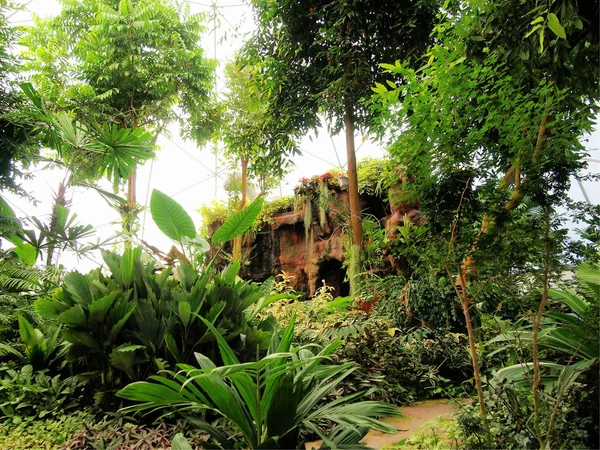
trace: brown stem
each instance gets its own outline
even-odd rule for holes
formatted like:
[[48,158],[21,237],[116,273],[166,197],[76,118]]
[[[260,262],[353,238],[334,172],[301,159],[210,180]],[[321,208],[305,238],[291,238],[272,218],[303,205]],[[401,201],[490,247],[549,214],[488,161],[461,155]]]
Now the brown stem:
[[363,234],[361,222],[361,212],[357,178],[356,159],[355,144],[354,139],[355,125],[351,107],[347,106],[344,118],[345,124],[348,171],[349,193],[349,198],[351,219],[351,223],[353,234],[353,243],[360,248],[362,248]]
[[464,271],[460,265],[457,265],[458,275],[458,279],[455,283],[453,275],[448,266],[446,264],[446,270],[453,287],[461,302],[467,328],[469,341],[469,347],[471,356],[477,395],[479,404],[480,415],[485,421],[486,415],[486,410],[484,401],[482,384],[479,367],[474,332],[472,324],[472,320],[470,314],[470,310],[471,301],[468,295]]
[[533,369],[534,373],[532,386],[534,403],[534,428],[536,432],[537,439],[543,449],[544,439],[540,424],[540,398],[539,387],[541,380],[541,371],[538,346],[539,342],[539,336],[540,326],[543,314],[548,298],[549,271],[551,247],[550,240],[550,218],[549,211],[546,211],[545,248],[545,254],[543,280],[543,288],[541,301],[538,310],[537,314],[534,320],[533,331]]

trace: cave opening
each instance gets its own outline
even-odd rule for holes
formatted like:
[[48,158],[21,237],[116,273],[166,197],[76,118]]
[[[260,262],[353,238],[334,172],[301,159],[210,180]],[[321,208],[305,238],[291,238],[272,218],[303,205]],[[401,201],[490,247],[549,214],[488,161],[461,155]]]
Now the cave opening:
[[342,266],[342,262],[334,259],[329,259],[321,262],[319,268],[316,286],[317,289],[322,286],[322,280],[324,280],[327,285],[333,287],[334,291],[330,291],[334,298],[340,296],[346,296],[350,295],[350,286],[347,280],[345,282],[346,270]]

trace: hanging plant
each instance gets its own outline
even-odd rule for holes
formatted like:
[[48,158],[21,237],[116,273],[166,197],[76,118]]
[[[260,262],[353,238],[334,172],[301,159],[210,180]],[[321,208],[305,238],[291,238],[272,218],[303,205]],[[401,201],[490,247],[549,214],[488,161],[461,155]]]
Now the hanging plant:
[[324,231],[327,224],[327,212],[326,207],[328,206],[329,194],[329,188],[327,183],[325,180],[321,180],[320,184],[319,193],[319,200],[318,204],[319,210],[319,222]]

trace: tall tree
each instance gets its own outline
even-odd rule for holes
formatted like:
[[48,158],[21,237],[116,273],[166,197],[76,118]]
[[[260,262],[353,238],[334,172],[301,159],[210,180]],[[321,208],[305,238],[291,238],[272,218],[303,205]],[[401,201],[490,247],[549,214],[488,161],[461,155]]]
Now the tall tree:
[[365,130],[373,125],[375,118],[365,101],[372,93],[371,88],[377,82],[384,82],[379,63],[398,60],[405,62],[417,59],[430,42],[430,33],[439,5],[438,0],[395,0],[385,1],[315,0],[307,3],[290,0],[254,0],[252,3],[256,13],[257,30],[248,48],[264,60],[271,81],[267,86],[274,96],[274,113],[292,129],[305,130],[321,125],[318,114],[323,114],[334,133],[345,130],[348,167],[351,218],[354,246],[362,247],[361,213],[358,192],[354,138],[356,127]]
[[[180,120],[190,135],[201,141],[209,135],[211,120],[210,97],[213,63],[204,57],[204,53],[199,44],[199,37],[203,29],[200,15],[191,15],[187,3],[164,0],[61,0],[63,8],[59,16],[45,20],[38,19],[23,41],[28,50],[24,55],[30,59],[29,69],[33,71],[32,80],[43,96],[60,109],[74,109],[79,115],[100,122],[115,122],[126,128],[135,129],[140,125],[157,134],[171,121]],[[135,172],[129,176],[128,199],[130,209],[136,205]]]
[[7,16],[13,9],[12,3],[7,0],[0,0],[0,190],[8,189],[21,194],[26,194],[19,186],[18,179],[21,174],[17,162],[26,165],[34,159],[37,154],[38,146],[28,139],[33,132],[33,125],[21,111],[28,108],[23,101],[23,96],[19,95],[19,89],[10,82],[16,78],[20,68],[12,47],[18,37],[17,30],[9,25]]
[[[384,99],[392,103],[390,127],[392,136],[391,153],[398,164],[406,168],[412,177],[404,192],[419,199],[425,216],[436,225],[438,235],[428,235],[427,244],[444,243],[438,250],[444,272],[448,274],[462,305],[467,325],[481,413],[485,413],[470,313],[477,290],[472,288],[473,282],[488,280],[497,275],[499,267],[513,271],[519,260],[532,261],[535,253],[525,244],[550,240],[549,210],[565,201],[572,176],[584,166],[582,137],[590,131],[598,109],[599,60],[598,2],[504,0],[497,2],[470,0],[448,10],[443,23],[437,27],[436,44],[430,49],[428,62],[416,72],[398,63],[384,66],[392,73],[400,75],[410,82],[391,91],[382,85],[376,89]],[[520,231],[513,225],[524,216],[517,210],[526,197],[546,213],[545,226],[529,230],[538,236],[522,237],[519,249],[507,248],[506,241],[514,243],[511,233]],[[544,258],[536,265],[549,267],[550,243],[546,241]],[[538,288],[549,284],[546,270],[543,277],[538,277]],[[536,430],[541,437],[538,412],[536,408]],[[533,378],[540,382],[539,364]],[[536,334],[539,322],[534,327],[534,361]],[[546,300],[542,294],[541,312]],[[534,398],[538,391],[534,380]],[[432,254],[424,249],[421,254]]]
[[[241,210],[246,205],[249,179],[257,179],[261,188],[261,194],[265,194],[272,182],[281,180],[291,163],[288,157],[298,152],[296,136],[279,128],[279,123],[271,120],[269,95],[261,89],[261,72],[258,66],[238,57],[235,61],[226,66],[226,75],[229,89],[225,101],[225,116],[224,121],[227,125],[221,131],[226,155],[233,158],[239,165],[241,172],[241,197],[237,209]],[[238,261],[241,257],[242,235],[233,244],[233,257]]]

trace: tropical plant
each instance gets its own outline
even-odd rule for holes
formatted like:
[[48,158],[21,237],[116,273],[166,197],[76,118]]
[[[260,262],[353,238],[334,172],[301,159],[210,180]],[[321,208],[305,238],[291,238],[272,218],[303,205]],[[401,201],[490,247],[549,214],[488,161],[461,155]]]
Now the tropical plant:
[[[551,443],[555,438],[555,427],[561,404],[570,394],[570,390],[577,379],[583,379],[583,383],[590,383],[590,389],[597,389],[593,380],[598,380],[598,364],[600,360],[600,327],[598,319],[600,308],[600,265],[587,263],[580,266],[576,273],[579,286],[579,293],[572,288],[550,289],[548,293],[550,299],[555,300],[558,307],[543,314],[537,342],[533,330],[528,327],[514,330],[495,337],[490,343],[504,343],[504,347],[495,351],[497,353],[509,347],[521,346],[528,348],[537,345],[539,350],[545,352],[545,361],[539,361],[538,366],[540,371],[539,380],[536,385],[535,362],[522,362],[505,367],[497,371],[494,382],[506,383],[517,388],[530,387],[535,390],[540,386],[547,386],[546,390],[539,390],[538,399],[534,403],[537,413],[543,412],[546,429],[540,445]],[[535,424],[534,436],[539,440],[539,425]],[[542,401],[551,405],[542,410]]]
[[135,450],[164,449],[168,448],[184,450],[184,448],[178,447],[176,437],[184,429],[189,439],[188,449],[198,450],[202,449],[206,435],[199,431],[194,431],[192,424],[181,421],[173,424],[165,422],[149,425],[133,423],[123,423],[119,420],[111,420],[107,418],[97,423],[91,420],[68,437],[63,448],[71,450],[104,449],[126,449]]
[[65,445],[70,438],[80,430],[84,429],[86,425],[94,421],[94,417],[89,411],[79,411],[66,414],[63,412],[55,417],[51,418],[38,419],[31,417],[13,417],[13,420],[7,420],[0,422],[0,447],[13,450],[43,449],[46,450],[58,450],[65,449]]
[[0,342],[0,358],[4,360],[14,356],[22,363],[31,365],[34,371],[48,369],[52,366],[59,369],[64,361],[65,346],[60,338],[61,327],[57,327],[46,335],[39,329],[34,327],[24,316],[17,314],[20,335],[23,351],[19,351],[21,346],[13,346],[5,342]]
[[417,59],[430,41],[430,33],[439,5],[437,1],[350,2],[346,1],[332,3],[327,1],[317,2],[308,7],[295,1],[276,1],[257,0],[252,2],[257,23],[257,30],[246,48],[246,52],[262,60],[266,79],[265,90],[273,93],[271,114],[293,131],[315,128],[320,122],[319,113],[324,114],[334,134],[345,128],[353,245],[362,246],[363,239],[360,221],[361,211],[358,193],[355,144],[355,126],[366,130],[373,126],[377,114],[365,104],[375,82],[383,81],[379,66],[380,62],[399,60],[408,61]]
[[[58,417],[68,410],[79,407],[84,401],[83,392],[83,383],[75,377],[62,378],[60,374],[53,377],[47,375],[46,371],[35,371],[31,365],[26,365],[19,369],[3,364],[0,368],[0,409],[3,416],[13,418],[32,417],[43,418],[47,416]],[[21,419],[16,419],[16,424]]]
[[[208,322],[202,319],[216,334],[224,366],[218,367],[206,356],[197,354],[200,369],[179,364],[180,372],[166,372],[169,377],[151,376],[152,382],[140,382],[131,384],[118,393],[120,397],[144,403],[125,408],[124,411],[141,411],[151,409],[176,409],[184,414],[214,411],[235,425],[243,435],[241,444],[248,448],[298,448],[302,441],[300,434],[301,428],[316,434],[323,440],[323,449],[344,447],[363,448],[359,442],[369,428],[390,432],[396,429],[375,419],[376,417],[398,415],[397,409],[390,404],[368,401],[353,403],[368,392],[362,392],[339,398],[327,404],[320,404],[323,396],[335,390],[336,386],[356,369],[352,363],[337,365],[321,365],[342,342],[334,342],[314,354],[308,347],[292,348],[294,321],[286,328],[281,339],[275,334],[271,342],[267,356],[255,362],[240,363],[227,343]],[[236,443],[205,420],[195,416],[192,420],[222,448],[232,448]],[[323,430],[323,424],[335,423],[329,431]]]
[[[65,275],[61,288],[54,291],[50,298],[42,298],[35,302],[35,310],[42,316],[54,319],[63,327],[62,336],[69,344],[67,355],[77,373],[84,373],[87,378],[98,378],[101,385],[100,392],[122,385],[127,380],[138,380],[176,363],[191,362],[194,352],[199,351],[217,358],[215,338],[199,318],[204,317],[225,336],[244,359],[267,347],[272,326],[266,321],[262,324],[253,323],[258,313],[271,302],[288,295],[269,295],[268,286],[243,281],[237,277],[239,266],[234,264],[217,273],[214,268],[215,257],[206,267],[195,267],[182,256],[176,270],[170,265],[157,273],[154,261],[143,262],[140,247],[128,250],[121,256],[108,251],[100,252],[111,274],[104,274],[99,268],[84,276],[76,271]],[[193,223],[181,206],[162,194],[155,194],[152,212],[160,226],[168,235],[181,242],[185,234],[194,231]],[[227,242],[229,237],[247,230],[260,212],[261,201],[257,201],[228,220],[214,236]]]

